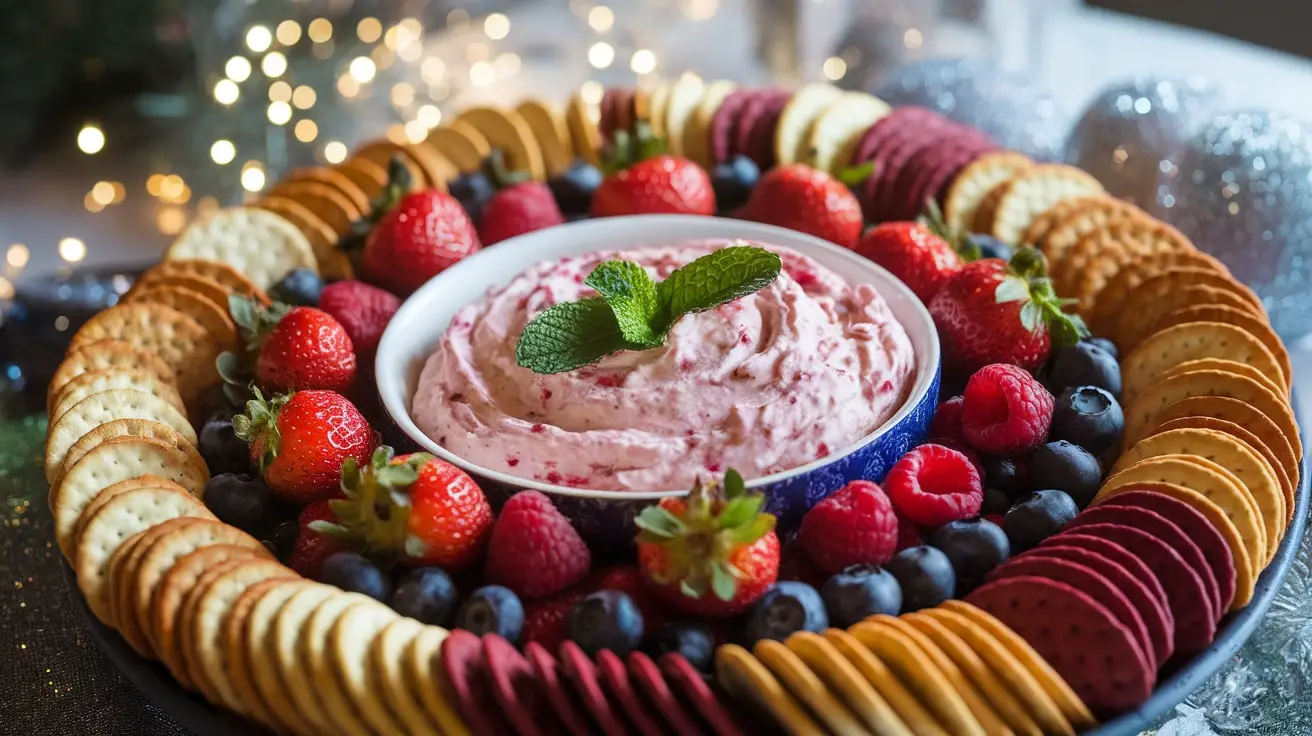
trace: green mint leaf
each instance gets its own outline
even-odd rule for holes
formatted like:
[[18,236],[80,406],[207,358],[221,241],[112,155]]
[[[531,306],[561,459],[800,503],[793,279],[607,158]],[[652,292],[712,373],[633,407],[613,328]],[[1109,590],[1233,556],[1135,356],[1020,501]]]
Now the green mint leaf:
[[657,294],[657,285],[649,276],[644,268],[636,263],[625,261],[608,261],[598,264],[583,282],[601,294],[613,311],[622,334],[627,341],[649,347],[659,347],[662,339],[652,330],[652,323],[660,307]]
[[663,334],[678,318],[686,314],[707,310],[753,293],[772,283],[779,275],[782,265],[778,254],[755,246],[731,246],[712,252],[676,270],[657,287],[668,321],[658,332]]
[[625,340],[612,309],[603,297],[558,304],[540,314],[526,326],[516,345],[516,364],[540,374],[551,374],[565,372],[593,363],[610,354],[635,347]]

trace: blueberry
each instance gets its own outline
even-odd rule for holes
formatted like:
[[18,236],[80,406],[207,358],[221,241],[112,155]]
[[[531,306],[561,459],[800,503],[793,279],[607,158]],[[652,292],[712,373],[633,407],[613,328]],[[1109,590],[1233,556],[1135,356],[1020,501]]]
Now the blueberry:
[[728,212],[738,208],[746,202],[752,190],[759,180],[761,172],[757,164],[748,156],[738,155],[728,161],[715,166],[711,174],[712,185],[715,195],[717,207],[721,212]]
[[793,633],[804,630],[819,633],[824,631],[829,625],[825,605],[819,593],[810,585],[797,581],[785,581],[777,583],[767,590],[748,612],[745,627],[746,642],[750,645],[762,639],[784,640]]
[[902,605],[902,593],[898,581],[887,571],[875,565],[860,564],[847,567],[827,580],[820,590],[831,626],[846,628],[874,614],[899,615]]
[[199,434],[198,449],[211,474],[234,473],[251,473],[249,445],[235,435],[232,424],[232,412],[226,410],[215,413],[203,425]]
[[956,595],[956,577],[950,559],[941,551],[934,547],[922,545],[903,549],[894,556],[885,567],[901,584],[903,599],[903,612],[911,612],[936,606]]
[[1035,488],[1062,490],[1070,495],[1078,507],[1083,508],[1089,504],[1100,488],[1102,477],[1102,469],[1099,460],[1085,449],[1066,440],[1060,440],[1042,445],[1031,457],[1029,466],[1031,482]]
[[1038,490],[1019,500],[1005,515],[1004,526],[1013,552],[1021,552],[1032,548],[1044,540],[1062,530],[1078,513],[1078,508],[1071,496],[1062,490]]
[[578,159],[567,170],[548,182],[548,186],[563,214],[567,216],[585,214],[590,210],[593,195],[604,179],[603,173],[595,166],[584,160]]
[[1053,394],[1057,394],[1068,388],[1078,386],[1096,386],[1104,389],[1114,396],[1120,396],[1122,385],[1121,371],[1115,354],[1108,352],[1092,341],[1083,341],[1057,351],[1051,361],[1045,384]]
[[523,605],[514,592],[504,586],[490,585],[475,590],[458,609],[454,626],[480,636],[487,633],[495,633],[513,643],[519,639],[523,628],[525,615]]
[[706,671],[710,669],[715,648],[715,639],[710,629],[702,624],[691,622],[673,622],[665,625],[648,640],[647,649],[651,656],[656,657],[672,652],[680,654],[698,670]]
[[970,233],[969,240],[979,247],[981,252],[981,258],[994,258],[1009,261],[1015,252],[1012,246],[990,235],[979,233]]
[[206,506],[219,520],[260,537],[273,526],[273,498],[270,490],[263,480],[245,474],[222,473],[211,477],[205,486],[203,498]]
[[294,519],[278,523],[264,542],[279,560],[285,560],[289,557],[300,531],[300,524]]
[[375,564],[358,553],[347,551],[332,554],[323,563],[320,581],[349,592],[356,592],[384,602],[391,591],[391,583],[387,575]]
[[1084,340],[1098,347],[1115,359],[1119,359],[1119,352],[1115,345],[1110,339],[1103,337],[1089,337]]
[[610,650],[623,658],[641,644],[644,632],[643,616],[629,595],[619,590],[601,590],[587,596],[574,605],[566,620],[567,636],[591,657],[601,650]]
[[930,536],[929,544],[942,552],[948,557],[956,576],[958,594],[967,592],[980,584],[986,575],[1010,557],[1010,546],[1006,533],[996,524],[988,520],[978,518],[951,521],[938,529]]
[[[1082,447],[1096,455],[1120,443],[1124,426],[1124,418],[1121,406],[1107,390],[1093,386],[1081,386],[1067,389],[1057,397],[1049,434],[1049,440],[1067,440]],[[1032,487],[1041,487],[1031,482]]]
[[474,222],[479,222],[484,207],[496,192],[496,187],[484,171],[474,171],[460,174],[448,184],[448,193],[460,202],[469,218]]
[[1010,507],[1012,503],[1012,498],[1005,493],[993,488],[985,488],[980,512],[981,516],[996,514],[1004,514]]
[[1026,466],[1019,460],[1015,458],[990,455],[986,455],[981,458],[981,463],[984,469],[984,484],[986,488],[994,489],[1003,493],[1012,499],[1029,490]]
[[269,289],[268,294],[272,300],[288,305],[318,307],[324,283],[316,272],[307,268],[298,268],[289,272],[279,281]]
[[455,586],[450,577],[443,569],[433,567],[411,569],[401,576],[389,600],[389,605],[397,613],[430,625],[445,626],[456,609],[458,595]]

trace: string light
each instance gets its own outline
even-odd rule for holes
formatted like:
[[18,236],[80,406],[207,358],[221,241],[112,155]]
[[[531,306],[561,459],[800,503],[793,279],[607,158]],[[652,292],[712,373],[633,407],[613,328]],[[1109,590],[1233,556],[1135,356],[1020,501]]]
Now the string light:
[[615,52],[613,47],[609,44],[604,42],[598,42],[590,47],[588,53],[588,60],[591,65],[597,68],[605,68],[611,65],[614,59]]
[[348,152],[347,147],[341,141],[330,141],[324,147],[323,155],[326,161],[335,164],[344,161]]
[[213,92],[215,100],[221,104],[226,105],[231,105],[238,99],[240,92],[237,83],[230,79],[225,78],[218,81],[215,85]]
[[67,237],[60,240],[58,244],[58,252],[61,258],[69,263],[78,262],[84,259],[87,251],[85,243],[79,239],[71,237]]
[[297,139],[304,143],[312,142],[318,136],[318,130],[317,126],[312,120],[306,119],[302,119],[295,124],[294,129],[294,134]]
[[521,67],[522,62],[519,56],[512,52],[507,52],[499,55],[494,63],[494,67],[498,74],[507,77],[517,74]]
[[480,43],[471,43],[466,50],[466,58],[471,63],[482,61],[487,61],[490,57],[490,50],[487,45]]
[[449,29],[457,33],[463,32],[468,29],[470,22],[470,15],[465,9],[457,8],[448,13],[446,21]]
[[279,101],[270,103],[267,112],[267,116],[270,121],[276,125],[284,125],[289,122],[293,114],[291,106],[287,102]]
[[236,82],[243,82],[247,80],[251,74],[252,68],[250,61],[244,57],[240,56],[233,56],[225,63],[225,72],[226,76]]
[[114,181],[109,183],[114,190],[114,196],[112,202],[115,204],[121,203],[126,198],[126,188],[122,182]]
[[30,260],[30,251],[24,244],[18,243],[10,245],[6,253],[6,261],[11,267],[19,269],[24,268]]
[[357,26],[357,35],[360,41],[367,43],[374,43],[378,41],[382,34],[382,26],[379,20],[373,17],[367,17],[360,20]]
[[414,62],[419,60],[423,54],[423,45],[420,41],[415,41],[398,49],[396,53],[403,61],[410,62]]
[[389,127],[386,136],[391,142],[401,145],[408,143],[408,138],[405,130],[405,126],[401,124],[397,124]]
[[501,13],[492,13],[485,18],[484,23],[484,32],[491,40],[499,40],[503,39],[508,35],[510,28],[510,21],[508,17]]
[[655,71],[657,60],[653,51],[646,49],[641,49],[633,53],[631,58],[630,65],[631,70],[638,74],[647,74]]
[[335,45],[331,40],[321,43],[316,43],[312,45],[311,52],[314,57],[321,60],[325,60],[333,58],[335,51]]
[[291,98],[292,103],[296,108],[304,110],[311,108],[316,103],[317,95],[314,89],[306,85],[300,85],[294,89]]
[[391,67],[395,54],[390,50],[381,46],[376,46],[369,56],[374,62],[377,70],[385,70]]
[[485,87],[490,86],[495,79],[495,73],[491,65],[485,61],[480,61],[471,65],[469,70],[470,82],[474,87]]
[[406,139],[413,144],[418,144],[425,140],[428,134],[428,128],[417,120],[413,120],[405,124],[404,129]]
[[587,81],[580,87],[580,96],[584,102],[590,105],[599,105],[604,94],[604,86],[596,81]]
[[291,46],[298,42],[302,34],[302,30],[300,24],[294,20],[289,19],[280,22],[275,31],[275,36],[279,43],[285,46]]
[[90,197],[96,202],[101,205],[108,205],[113,203],[115,195],[115,191],[113,185],[107,181],[98,181],[93,187],[89,193]]
[[431,104],[426,104],[419,107],[416,112],[416,120],[426,128],[430,129],[440,124],[442,117],[440,109],[436,106]]
[[348,69],[350,76],[357,81],[361,83],[367,83],[373,80],[377,70],[375,62],[371,58],[364,56],[354,58],[350,63]]
[[272,35],[268,28],[260,25],[250,27],[247,32],[245,38],[246,45],[252,52],[261,53],[269,49],[272,43]]
[[286,102],[292,99],[293,93],[291,86],[287,82],[279,80],[273,83],[269,87],[268,95],[271,102],[278,102],[276,101]]
[[97,202],[90,191],[84,197],[83,203],[86,210],[92,213],[99,213],[105,209],[105,205]]
[[146,189],[148,193],[153,196],[160,196],[162,191],[165,175],[157,173],[149,176],[146,182]]
[[[15,294],[15,288],[11,282],[8,279],[0,278],[0,298],[7,299],[12,299]],[[22,648],[27,648],[24,644]]]
[[445,62],[440,58],[435,56],[431,56],[423,60],[420,66],[421,75],[425,82],[432,84],[440,83],[445,73]]
[[244,165],[240,178],[241,184],[244,189],[251,192],[258,192],[264,188],[266,181],[265,173],[258,162],[250,161]]
[[186,223],[186,215],[184,210],[177,206],[163,206],[156,212],[156,227],[164,235],[176,235],[182,230]]
[[614,12],[608,7],[603,5],[599,5],[592,8],[588,13],[587,21],[590,27],[595,31],[599,33],[603,33],[608,31],[612,28],[614,21]]
[[308,30],[308,35],[311,40],[316,43],[324,43],[331,39],[333,30],[331,22],[325,18],[316,18],[309,23]]
[[831,81],[836,81],[842,78],[847,72],[847,64],[842,58],[836,57],[829,57],[823,62],[822,69],[824,76]]
[[920,48],[923,43],[923,35],[918,29],[910,28],[903,33],[903,42],[905,47],[910,50],[915,50]]
[[184,180],[178,175],[172,174],[164,177],[161,184],[159,196],[162,200],[178,203],[185,202],[189,197],[188,191]]
[[225,165],[231,162],[235,159],[236,151],[235,145],[230,141],[225,139],[218,139],[211,145],[210,152],[211,158],[216,164]]
[[395,85],[391,88],[390,98],[394,106],[403,108],[408,107],[413,104],[415,92],[413,86],[407,83],[402,82]]
[[349,98],[353,98],[359,93],[360,89],[359,83],[353,78],[347,74],[343,74],[337,81],[337,88],[339,93],[344,97]]
[[275,51],[264,56],[261,63],[261,69],[265,76],[273,78],[281,76],[287,69],[287,59],[282,53]]
[[104,133],[96,124],[90,123],[86,123],[80,130],[77,136],[77,144],[80,151],[91,156],[102,151],[106,141]]
[[682,0],[682,9],[685,15],[690,19],[699,21],[711,19],[718,12],[719,6],[719,0]]

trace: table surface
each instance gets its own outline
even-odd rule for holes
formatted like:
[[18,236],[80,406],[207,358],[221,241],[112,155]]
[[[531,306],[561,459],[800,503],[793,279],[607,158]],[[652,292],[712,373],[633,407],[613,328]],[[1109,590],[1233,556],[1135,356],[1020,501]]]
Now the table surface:
[[[0,734],[137,734],[159,736],[187,733],[135,689],[100,652],[81,623],[63,582],[46,502],[47,488],[40,465],[46,420],[30,399],[0,398],[0,493],[7,530],[0,538],[0,680],[7,685],[0,699]],[[1109,80],[1141,73],[1199,73],[1212,79],[1239,105],[1273,107],[1312,119],[1312,97],[1287,94],[1312,82],[1312,63],[1193,31],[1163,27],[1110,14],[1067,10],[1046,19],[1037,48],[1040,76],[1052,85],[1060,103],[1072,112]],[[1213,733],[1291,734],[1312,732],[1312,701],[1302,696],[1312,683],[1312,574],[1308,569],[1309,535],[1290,579],[1266,622],[1233,661],[1156,731],[1161,736],[1200,736]],[[19,179],[0,182],[0,241],[36,244],[64,237],[69,223],[87,221],[78,196],[68,197],[69,172],[86,161],[56,157]],[[164,244],[145,216],[94,220],[95,235],[104,241],[87,260],[113,261],[150,256]],[[1294,349],[1295,380],[1299,386],[1312,386],[1312,341]],[[58,263],[53,247],[32,246],[33,269],[47,270]],[[1312,416],[1312,389],[1301,391],[1303,416]],[[33,219],[33,210],[51,215]]]

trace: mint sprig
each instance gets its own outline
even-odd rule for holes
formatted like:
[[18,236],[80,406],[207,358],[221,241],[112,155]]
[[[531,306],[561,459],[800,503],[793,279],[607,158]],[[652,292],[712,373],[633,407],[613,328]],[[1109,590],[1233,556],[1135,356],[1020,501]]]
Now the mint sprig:
[[583,282],[602,296],[554,305],[527,324],[516,346],[516,364],[540,374],[553,374],[584,367],[620,350],[646,350],[661,346],[675,323],[686,314],[708,310],[754,293],[776,280],[783,266],[778,255],[762,248],[744,245],[721,248],[676,270],[665,280],[656,284],[639,264],[623,261],[607,261],[598,265]]

